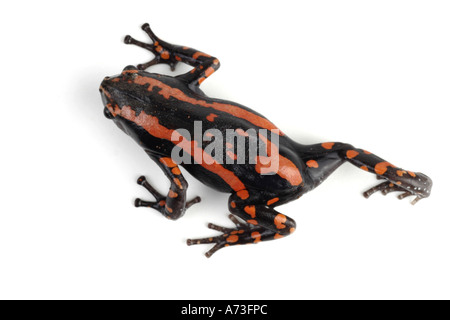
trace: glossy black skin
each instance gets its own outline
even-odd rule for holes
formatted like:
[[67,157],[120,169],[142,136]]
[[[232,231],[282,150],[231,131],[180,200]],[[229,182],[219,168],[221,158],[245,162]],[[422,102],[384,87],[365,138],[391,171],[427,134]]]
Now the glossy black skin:
[[[225,136],[226,129],[246,131],[250,129],[278,129],[262,115],[237,103],[207,97],[199,88],[200,84],[220,66],[219,61],[215,58],[191,48],[173,45],[161,40],[153,33],[147,23],[143,27],[154,43],[146,44],[127,36],[124,42],[145,48],[155,54],[155,59],[146,64],[126,67],[120,75],[105,78],[100,88],[105,108],[105,116],[115,122],[119,128],[132,137],[160,167],[172,183],[167,196],[160,195],[142,176],[138,180],[156,199],[155,203],[136,199],[135,205],[154,208],[170,219],[176,219],[182,216],[187,208],[201,200],[197,197],[190,201],[186,201],[186,192],[188,185],[177,165],[171,158],[172,150],[178,144],[167,137],[176,130],[183,129],[190,133],[189,139],[194,140],[194,121],[201,121],[203,132],[213,129]],[[224,228],[209,223],[209,228],[223,232],[218,236],[204,239],[188,240],[188,244],[212,243],[216,245],[205,255],[210,256],[219,249],[225,246],[250,243],[281,238],[290,234],[295,230],[295,221],[275,210],[275,207],[295,199],[318,186],[337,168],[346,161],[364,170],[375,174],[385,182],[365,192],[366,197],[377,191],[384,192],[403,191],[399,198],[415,195],[414,203],[430,194],[432,182],[426,175],[403,170],[362,149],[356,149],[349,144],[335,142],[310,145],[303,145],[295,142],[280,132],[279,139],[280,168],[276,175],[263,175],[254,163],[250,163],[247,153],[245,164],[225,163],[219,166],[203,166],[192,160],[190,164],[179,164],[197,179],[216,190],[231,193],[229,201],[230,218],[236,224],[236,228]],[[142,70],[158,63],[167,63],[173,70],[179,61],[195,67],[192,71],[176,77],[151,73]],[[274,136],[269,134],[243,137],[247,147],[252,139],[269,146]],[[209,143],[201,138],[195,140],[204,151]],[[232,160],[224,142],[223,149],[223,160]],[[233,215],[241,218],[244,222],[238,221]]]

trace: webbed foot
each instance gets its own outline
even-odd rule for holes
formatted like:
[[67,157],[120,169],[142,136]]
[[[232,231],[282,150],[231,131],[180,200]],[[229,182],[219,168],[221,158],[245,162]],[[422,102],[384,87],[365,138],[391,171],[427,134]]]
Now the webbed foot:
[[[136,198],[134,204],[137,207],[146,207],[154,209],[158,211],[163,214],[165,214],[167,197],[164,196],[157,191],[147,180],[144,175],[138,178],[137,183],[142,186],[152,194],[157,201],[146,201],[139,199],[141,198]],[[200,197],[196,197],[191,200],[186,202],[185,209],[187,209],[193,205],[201,201]],[[169,198],[171,194],[169,190]]]
[[396,197],[400,200],[410,196],[416,196],[411,202],[412,206],[420,200],[429,196],[431,190],[432,184],[432,180],[428,177],[421,173],[417,173],[406,171],[397,172],[398,177],[397,181],[391,181],[386,178],[381,176],[377,176],[377,178],[386,181],[365,191],[363,194],[364,197],[369,198],[373,193],[380,192],[384,195],[393,192],[404,192]]
[[271,233],[267,229],[242,223],[238,221],[234,215],[230,214],[228,217],[236,226],[236,228],[221,227],[211,223],[208,224],[208,228],[224,233],[218,236],[198,239],[187,239],[187,245],[208,244],[215,244],[210,250],[205,253],[206,258],[210,257],[221,248],[233,245],[256,243],[260,241],[263,233],[267,232]]
[[154,59],[153,59],[146,63],[135,66],[140,70],[144,70],[154,65],[162,63],[169,65],[173,72],[178,62],[172,52],[174,46],[158,38],[153,32],[150,27],[148,23],[146,23],[140,27],[144,30],[152,41],[152,43],[146,43],[139,41],[128,35],[124,39],[124,44],[130,44],[138,46],[147,50],[151,52],[155,55]]

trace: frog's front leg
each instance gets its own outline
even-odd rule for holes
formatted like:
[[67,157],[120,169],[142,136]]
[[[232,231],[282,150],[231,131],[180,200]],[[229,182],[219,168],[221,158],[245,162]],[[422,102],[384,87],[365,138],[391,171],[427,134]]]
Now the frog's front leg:
[[177,164],[169,157],[158,156],[148,153],[150,157],[155,161],[164,172],[171,182],[171,185],[167,197],[162,195],[148,182],[144,176],[141,176],[136,182],[144,187],[155,197],[156,201],[154,202],[144,201],[138,198],[135,201],[135,207],[147,207],[152,208],[158,211],[168,218],[174,220],[179,218],[186,212],[184,211],[194,204],[200,202],[200,198],[196,197],[190,201],[186,201],[186,195],[188,184],[184,178]]
[[[283,203],[285,199],[262,196],[257,193],[251,196],[247,190],[232,194],[229,199],[229,210],[233,214],[229,216],[236,226],[235,228],[228,228],[222,227],[209,223],[207,227],[224,233],[218,236],[199,239],[187,239],[187,245],[204,244],[216,244],[205,255],[209,257],[221,248],[236,245],[256,243],[263,241],[278,239],[282,238],[294,232],[296,227],[295,221],[289,217],[275,210],[274,207],[277,203]],[[239,222],[233,215],[242,219],[245,223]]]
[[124,42],[127,44],[131,44],[136,45],[150,51],[155,55],[154,59],[146,63],[137,65],[137,69],[144,70],[153,65],[162,63],[167,64],[174,70],[178,62],[183,62],[194,67],[191,71],[177,77],[191,85],[198,86],[208,77],[217,70],[220,66],[219,60],[216,58],[200,51],[184,46],[174,45],[164,41],[157,37],[151,29],[148,23],[147,23],[142,26],[142,28],[148,35],[153,42],[150,44],[139,41],[128,35],[125,38]]

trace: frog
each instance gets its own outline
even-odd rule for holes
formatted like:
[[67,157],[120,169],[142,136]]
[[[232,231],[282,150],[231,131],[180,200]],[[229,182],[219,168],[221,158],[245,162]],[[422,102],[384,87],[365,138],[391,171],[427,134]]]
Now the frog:
[[[344,163],[349,163],[362,170],[372,174],[382,181],[363,193],[366,198],[377,192],[384,194],[399,192],[398,199],[404,199],[413,195],[412,205],[431,194],[432,180],[425,174],[403,169],[364,149],[356,148],[348,143],[333,141],[311,144],[301,144],[291,139],[263,115],[246,106],[230,101],[207,96],[200,88],[201,84],[220,68],[220,63],[217,58],[191,47],[171,44],[157,37],[146,22],[141,28],[151,40],[147,43],[137,40],[129,35],[124,38],[125,44],[138,46],[152,53],[153,57],[150,61],[142,64],[126,66],[120,74],[104,78],[99,88],[104,107],[104,115],[140,145],[163,172],[170,182],[170,187],[166,195],[161,194],[144,175],[136,181],[154,197],[156,201],[135,200],[134,206],[154,209],[170,220],[176,220],[183,216],[187,209],[201,200],[198,196],[188,200],[187,196],[188,184],[180,169],[185,170],[202,183],[220,192],[229,194],[228,203],[229,218],[234,227],[225,227],[210,223],[206,226],[220,233],[212,237],[187,239],[187,245],[210,244],[210,248],[205,254],[208,258],[224,247],[256,243],[284,238],[292,234],[296,228],[296,222],[276,207],[297,199],[316,188]],[[267,170],[267,163],[262,155],[259,160],[247,155],[244,162],[220,161],[207,152],[208,143],[214,140],[214,133],[209,141],[200,141],[194,138],[195,124],[201,122],[203,132],[213,131],[218,135],[233,130],[245,143],[250,144],[251,140],[276,152],[277,169]],[[173,72],[180,62],[192,67],[190,71],[174,76],[145,71],[150,67],[159,64],[167,64]],[[234,160],[236,156],[228,143],[223,143],[223,158]],[[173,156],[175,148],[186,153],[188,161],[181,162]],[[258,134],[249,135],[250,131]]]

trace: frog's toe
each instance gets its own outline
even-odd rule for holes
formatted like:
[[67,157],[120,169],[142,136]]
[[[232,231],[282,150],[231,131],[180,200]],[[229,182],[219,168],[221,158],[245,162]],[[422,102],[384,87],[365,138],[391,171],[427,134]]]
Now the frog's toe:
[[418,201],[429,196],[431,191],[432,183],[431,179],[425,175],[420,173],[416,173],[408,172],[408,176],[400,175],[399,181],[392,182],[383,177],[377,176],[378,179],[385,179],[388,180],[371,188],[365,191],[363,194],[364,197],[369,198],[373,193],[380,192],[384,195],[393,192],[404,192],[396,197],[400,200],[414,195],[416,196],[413,201],[411,201],[412,206],[418,202]]
[[151,208],[156,210],[160,212],[160,213],[164,213],[165,207],[165,200],[161,200],[156,202],[150,201],[146,201],[139,199],[141,198],[136,198],[134,202],[135,207],[142,207]]
[[153,42],[157,42],[161,40],[154,34],[154,33],[151,29],[149,23],[144,23],[141,27],[142,30],[145,31],[150,38]]
[[186,206],[184,207],[187,209],[191,207],[191,206],[200,202],[201,202],[201,198],[198,196],[197,196],[191,200],[186,202]]
[[130,35],[126,35],[124,39],[124,43],[127,44],[132,44],[133,39]]
[[188,246],[200,244],[210,244],[214,243],[215,245],[210,250],[205,253],[205,256],[208,258],[212,256],[215,252],[222,248],[226,246],[226,240],[224,240],[225,233],[224,235],[213,237],[197,239],[187,239],[186,243]]
[[151,66],[155,65],[159,63],[160,63],[160,59],[157,57],[146,63],[140,64],[137,65],[137,69],[141,70],[145,70]]
[[263,231],[254,226],[241,223],[234,215],[231,214],[227,217],[237,226],[234,228],[223,227],[212,223],[210,223],[206,226],[210,229],[222,232],[222,234],[218,236],[195,239],[187,239],[186,243],[188,246],[200,244],[215,244],[210,250],[205,253],[205,256],[209,258],[210,257],[221,248],[236,245],[250,243],[256,243],[254,238],[261,234],[258,232],[253,232],[256,230]]

